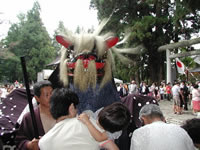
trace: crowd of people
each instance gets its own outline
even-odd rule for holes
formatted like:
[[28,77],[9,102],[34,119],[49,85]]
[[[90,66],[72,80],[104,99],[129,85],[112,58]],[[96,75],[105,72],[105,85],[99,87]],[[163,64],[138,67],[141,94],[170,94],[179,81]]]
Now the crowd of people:
[[30,112],[26,113],[23,118],[18,130],[15,141],[17,145],[17,149],[22,150],[35,150],[42,149],[40,150],[69,149],[76,150],[80,149],[85,150],[92,150],[99,149],[99,147],[108,149],[109,150],[118,150],[117,145],[112,141],[121,135],[121,130],[127,127],[130,121],[130,112],[126,106],[119,102],[114,103],[99,110],[95,114],[92,112],[85,112],[81,114],[77,117],[77,107],[79,100],[77,94],[66,88],[62,88],[53,90],[51,83],[48,81],[42,81],[35,84],[33,88],[35,98],[39,104],[34,111],[36,117],[36,121],[39,131],[39,139],[35,139],[34,128],[31,123],[31,116]]
[[[19,124],[15,140],[18,150],[52,150],[57,149],[62,150],[66,149],[79,150],[77,149],[86,150],[96,150],[100,149],[115,150],[120,150],[114,140],[119,138],[124,130],[128,127],[131,119],[131,115],[128,108],[120,102],[116,102],[112,104],[93,112],[89,110],[77,115],[77,106],[79,103],[79,99],[76,93],[66,88],[54,89],[53,90],[51,82],[47,81],[41,81],[34,84],[33,89],[34,97],[36,100],[38,105],[34,106],[34,112],[39,133],[39,137],[35,139],[35,134],[33,124],[31,124],[31,116],[30,112],[25,113],[22,120]],[[186,121],[183,126],[166,123],[164,115],[157,104],[145,104],[139,112],[139,118],[142,124],[142,126],[136,129],[131,136],[130,150],[195,150],[195,147],[200,147],[200,119],[196,118]],[[162,100],[164,99],[169,100],[173,99],[174,103],[174,113],[180,113],[181,109],[180,105],[182,100],[185,105],[184,90],[187,87],[188,92],[191,90],[190,89],[185,82],[175,82],[174,85],[168,84],[165,86],[164,84],[157,87],[155,83],[148,87],[144,81],[139,88],[134,80],[130,85],[126,87],[128,90],[127,94],[139,94],[157,97],[157,100]],[[200,100],[196,96],[200,96],[198,86],[196,83],[191,91],[193,108],[194,112],[198,112],[199,103],[195,103]],[[156,90],[158,94],[154,94]],[[183,107],[187,110],[187,106]],[[188,93],[187,93],[189,98],[190,93]],[[178,97],[176,91],[179,95],[179,99]],[[121,89],[120,87],[119,94]]]
[[174,113],[177,114],[181,115],[183,112],[183,110],[187,111],[188,109],[188,105],[190,105],[193,111],[193,115],[198,115],[198,112],[200,112],[200,82],[196,82],[195,84],[190,84],[183,81],[180,82],[176,81],[173,84],[169,83],[166,84],[165,81],[162,82],[158,85],[157,83],[153,83],[149,85],[148,86],[146,82],[140,82],[139,87],[133,79],[130,84],[122,83],[117,87],[118,92],[120,96],[120,97],[124,97],[128,95],[129,94],[138,94],[152,96],[158,101],[163,100],[173,101],[174,105]]
[[8,94],[10,94],[14,89],[19,88],[24,88],[24,86],[21,82],[20,84],[17,80],[13,83],[11,84],[6,84],[0,85],[0,99],[6,98]]
[[[130,113],[126,106],[119,102],[114,103],[103,108],[95,112],[87,111],[77,116],[77,106],[79,102],[78,96],[73,92],[66,88],[62,88],[53,90],[51,83],[48,81],[42,81],[35,84],[33,89],[34,91],[35,99],[39,102],[39,106],[35,108],[35,113],[37,122],[39,129],[39,139],[34,138],[33,126],[30,122],[31,117],[30,113],[25,114],[18,130],[16,138],[17,148],[20,150],[35,150],[42,149],[40,150],[69,149],[76,150],[80,149],[85,150],[97,150],[101,148],[109,150],[119,150],[118,146],[115,144],[114,140],[118,138],[121,134],[122,130],[128,126],[131,118]],[[164,116],[158,105],[152,104],[148,104],[143,106],[139,113],[139,117],[142,123],[143,121],[143,126],[135,130],[131,138],[130,150],[172,150],[195,150],[195,146],[199,148],[199,142],[200,134],[194,132],[194,130],[199,133],[199,127],[200,119],[192,120],[193,121],[188,120],[182,127],[172,124],[167,124]]]

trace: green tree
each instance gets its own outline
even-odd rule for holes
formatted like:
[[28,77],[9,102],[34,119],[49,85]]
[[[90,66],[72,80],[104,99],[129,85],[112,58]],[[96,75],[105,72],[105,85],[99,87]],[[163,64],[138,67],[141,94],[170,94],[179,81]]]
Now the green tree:
[[108,18],[112,13],[112,17],[106,27],[106,30],[110,30],[116,32],[120,36],[128,28],[131,32],[130,40],[128,42],[127,47],[133,47],[142,44],[146,47],[147,51],[141,55],[137,56],[132,55],[128,55],[133,61],[133,63],[129,69],[132,75],[128,74],[127,79],[131,76],[139,78],[138,80],[149,80],[153,82],[158,81],[165,79],[165,52],[157,52],[158,47],[169,43],[172,41],[177,42],[181,39],[190,39],[193,32],[194,33],[199,33],[199,20],[200,14],[196,11],[192,11],[184,1],[178,0],[174,2],[167,0],[140,0],[142,1],[134,0],[123,0],[125,1],[117,0],[113,1],[113,0],[108,1],[104,0],[91,0],[91,7],[98,10],[98,17],[101,21],[104,18]]
[[[55,58],[55,50],[52,44],[51,39],[45,27],[44,26],[40,17],[40,6],[38,2],[35,2],[32,9],[25,14],[21,14],[18,16],[19,20],[19,23],[12,24],[8,32],[8,36],[3,40],[4,47],[8,49],[8,50],[16,55],[11,59],[7,59],[6,61],[10,63],[14,61],[15,61],[15,66],[10,66],[5,69],[11,74],[8,77],[6,73],[6,75],[9,79],[10,81],[19,80],[20,80],[22,76],[21,69],[19,72],[20,64],[20,60],[19,62],[21,56],[25,56],[27,64],[27,72],[28,70],[30,80],[31,80],[35,81],[37,77],[37,72],[38,72],[45,68],[46,65],[54,58]],[[15,70],[19,70],[16,73]]]
[[59,21],[58,28],[54,31],[53,40],[52,38],[53,43],[53,47],[54,46],[57,53],[58,54],[61,48],[61,46],[56,40],[56,35],[60,35],[60,34],[65,32],[65,30],[66,30],[63,22],[61,21]]

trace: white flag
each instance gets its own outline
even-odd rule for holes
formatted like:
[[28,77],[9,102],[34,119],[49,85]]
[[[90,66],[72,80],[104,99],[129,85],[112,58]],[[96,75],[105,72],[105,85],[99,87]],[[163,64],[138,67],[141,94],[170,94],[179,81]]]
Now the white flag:
[[185,74],[185,66],[177,57],[176,60],[176,64],[178,73],[183,74]]

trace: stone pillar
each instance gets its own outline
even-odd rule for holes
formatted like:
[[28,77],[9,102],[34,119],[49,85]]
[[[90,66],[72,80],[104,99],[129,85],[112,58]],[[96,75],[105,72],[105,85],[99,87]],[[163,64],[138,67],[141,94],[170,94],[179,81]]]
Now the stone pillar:
[[171,75],[172,74],[171,67],[171,59],[169,58],[170,54],[170,50],[168,48],[166,51],[166,62],[167,60],[166,66],[167,72],[166,70],[167,74],[167,81],[166,79],[167,82],[166,83],[170,82],[171,83],[172,83],[171,78],[172,80]]

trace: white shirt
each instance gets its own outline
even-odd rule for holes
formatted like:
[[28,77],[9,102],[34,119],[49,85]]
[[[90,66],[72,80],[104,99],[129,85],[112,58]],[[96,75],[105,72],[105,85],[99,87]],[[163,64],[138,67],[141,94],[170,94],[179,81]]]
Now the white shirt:
[[200,94],[199,90],[194,88],[192,91],[192,101],[200,101]]
[[179,96],[180,88],[178,85],[174,85],[172,88],[172,95],[175,96]]
[[164,88],[162,87],[160,87],[159,92],[160,90],[160,94],[164,94],[165,92]]
[[135,130],[132,137],[131,142],[131,146],[130,150],[193,150],[195,149],[193,143],[191,139],[185,130],[180,127],[180,126],[172,124],[168,124],[161,121],[157,121],[157,122],[152,123],[144,126],[140,128]]
[[129,89],[129,94],[137,94],[137,85],[135,84],[130,84]]
[[[76,118],[69,118],[71,119],[66,119],[59,122],[50,130],[39,140],[39,144],[40,150],[98,150],[100,149],[99,144],[91,135],[87,127],[81,122]],[[103,132],[103,130],[98,127],[96,123],[96,121],[91,118],[90,120],[100,132]]]
[[3,88],[1,88],[1,97],[0,98],[6,98],[8,94],[7,89]]
[[146,86],[142,86],[142,92],[144,93],[147,87]]

